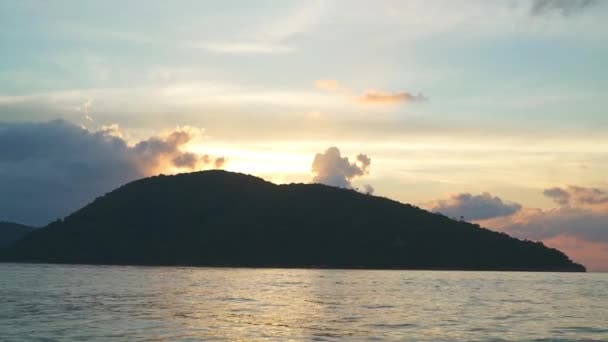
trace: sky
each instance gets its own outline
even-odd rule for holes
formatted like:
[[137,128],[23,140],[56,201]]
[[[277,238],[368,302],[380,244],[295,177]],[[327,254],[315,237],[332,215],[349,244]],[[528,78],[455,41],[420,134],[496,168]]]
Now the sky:
[[276,183],[315,182],[357,189],[479,223],[487,227],[556,247],[593,270],[608,270],[608,23],[608,3],[599,0],[405,1],[312,0],[308,1],[43,1],[24,0],[0,2],[0,201],[0,219],[41,226],[64,216],[128,181],[152,175],[218,168],[252,174]]

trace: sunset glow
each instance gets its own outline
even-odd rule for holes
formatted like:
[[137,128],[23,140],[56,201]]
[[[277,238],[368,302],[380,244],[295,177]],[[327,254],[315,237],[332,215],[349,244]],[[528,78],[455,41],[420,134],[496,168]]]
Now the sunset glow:
[[[78,208],[99,195],[138,177],[221,168],[258,176],[276,183],[308,183],[323,178],[331,185],[370,189],[376,194],[429,209],[444,208],[452,213],[470,212],[490,228],[544,241],[597,270],[608,270],[608,207],[595,203],[557,202],[546,189],[579,187],[590,193],[605,194],[608,190],[608,67],[608,30],[604,27],[608,8],[602,1],[555,5],[531,1],[383,1],[373,4],[363,1],[258,1],[220,2],[183,2],[181,6],[135,1],[122,5],[119,14],[112,2],[58,4],[30,1],[5,2],[0,7],[1,36],[5,49],[0,64],[0,132],[20,145],[35,138],[63,148],[41,157],[33,149],[16,156],[0,145],[0,172],[8,189],[25,198],[31,194],[9,186],[21,182],[46,184],[55,191],[68,188],[65,179],[95,178],[100,183],[40,217],[29,218],[12,202],[0,207],[0,219],[43,225]],[[539,220],[561,225],[567,211],[568,227],[555,234],[533,235]],[[471,205],[480,210],[515,202],[517,210],[498,216],[469,211]],[[313,162],[320,155],[327,175],[313,173]],[[597,232],[593,240],[580,231],[587,229]],[[73,145],[79,145],[88,152],[72,152]],[[39,193],[42,208],[51,208]]]

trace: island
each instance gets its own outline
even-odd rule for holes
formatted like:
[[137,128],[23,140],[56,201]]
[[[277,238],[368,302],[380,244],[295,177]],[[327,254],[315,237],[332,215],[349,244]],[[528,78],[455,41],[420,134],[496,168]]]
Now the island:
[[0,248],[5,248],[10,246],[25,236],[29,233],[35,228],[12,222],[0,221]]
[[131,182],[101,197],[65,218],[33,231],[0,252],[0,261],[22,262],[136,265],[169,265],[192,266],[398,269],[536,271],[585,271],[585,267],[572,261],[563,253],[537,242],[517,239],[504,234],[385,198],[320,184],[297,184],[277,185],[253,176],[217,170],[165,176],[161,175]]

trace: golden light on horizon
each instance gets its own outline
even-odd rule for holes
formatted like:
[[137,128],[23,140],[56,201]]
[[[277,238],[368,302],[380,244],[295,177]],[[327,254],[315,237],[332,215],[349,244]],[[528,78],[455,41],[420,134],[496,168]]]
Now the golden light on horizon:
[[288,182],[297,180],[302,181],[307,181],[311,173],[311,164],[314,153],[309,153],[301,151],[294,152],[284,151],[239,149],[234,147],[211,147],[199,145],[192,147],[191,151],[195,153],[206,153],[217,156],[224,156],[226,159],[226,164],[221,168],[230,171],[237,172],[259,176],[276,183]]

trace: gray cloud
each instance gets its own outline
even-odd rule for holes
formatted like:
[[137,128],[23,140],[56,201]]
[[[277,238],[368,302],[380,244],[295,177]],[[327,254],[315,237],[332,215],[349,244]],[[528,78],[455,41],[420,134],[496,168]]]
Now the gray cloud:
[[583,206],[608,204],[608,192],[595,188],[575,186],[567,186],[569,187],[563,188],[556,187],[543,190],[544,195],[553,199],[557,203],[564,206],[568,205]]
[[510,216],[499,217],[477,222],[482,226],[509,234],[516,237],[534,240],[542,240],[548,245],[562,250],[569,256],[593,269],[600,270],[606,270],[608,266],[606,262],[608,254],[608,211],[602,211],[597,208],[584,208],[568,206],[564,206],[556,209],[546,210],[525,208]]
[[507,202],[486,192],[479,195],[474,195],[467,193],[453,195],[447,199],[434,201],[429,206],[431,211],[439,212],[450,217],[459,217],[463,216],[466,220],[481,220],[496,217],[509,215],[513,214],[521,209],[521,205],[515,203]]
[[355,162],[351,163],[347,157],[342,157],[340,151],[337,147],[330,147],[323,153],[317,153],[312,164],[312,172],[316,175],[312,178],[314,183],[320,183],[339,187],[352,188],[351,181],[355,178],[368,174],[371,163],[371,159],[367,155],[363,154],[358,155]]
[[214,159],[209,156],[182,151],[183,146],[196,137],[197,132],[189,129],[178,129],[164,137],[151,137],[132,146],[128,145],[116,126],[106,127],[99,131],[91,131],[61,120],[43,123],[0,123],[0,188],[2,192],[0,199],[0,219],[20,222],[35,225],[42,225],[66,215],[84,205],[96,197],[105,193],[124,183],[170,169],[187,171],[216,166],[223,164],[223,158]]
[[585,241],[594,242],[608,242],[608,212],[596,211],[584,208],[568,207],[563,207],[551,210],[531,209],[524,209],[510,217],[492,219],[481,223],[482,225],[505,232],[517,237],[538,240],[554,238],[560,236],[573,236]]
[[567,205],[569,201],[569,197],[570,197],[567,191],[563,190],[562,188],[554,187],[555,188],[545,189],[543,192],[544,195],[551,198],[557,203],[561,205]]
[[608,193],[599,189],[576,186],[569,186],[565,188],[555,187],[543,190],[543,194],[562,206],[561,207],[548,210],[525,208],[510,216],[493,218],[480,222],[483,225],[506,232],[518,237],[540,240],[549,239],[565,236],[571,236],[589,242],[608,242]]
[[555,12],[561,13],[564,16],[569,16],[580,12],[581,11],[598,3],[598,1],[594,0],[533,0],[530,9],[530,14],[536,16],[543,15]]
[[596,269],[606,269],[605,261],[600,258],[608,249],[608,192],[597,189],[573,186],[562,188],[557,187],[546,189],[543,193],[561,205],[561,207],[547,210],[523,207],[518,204],[504,201],[487,193],[477,196],[462,194],[452,196],[448,199],[435,201],[428,205],[433,211],[437,211],[451,217],[465,216],[466,219],[474,221],[481,226],[506,233],[517,238],[544,241],[547,245],[558,248],[577,260]]
[[176,156],[172,159],[172,163],[177,167],[190,168],[196,168],[197,165],[201,163],[205,164],[209,163],[209,158],[206,154],[201,156],[193,153],[185,152],[187,153],[182,153]]

